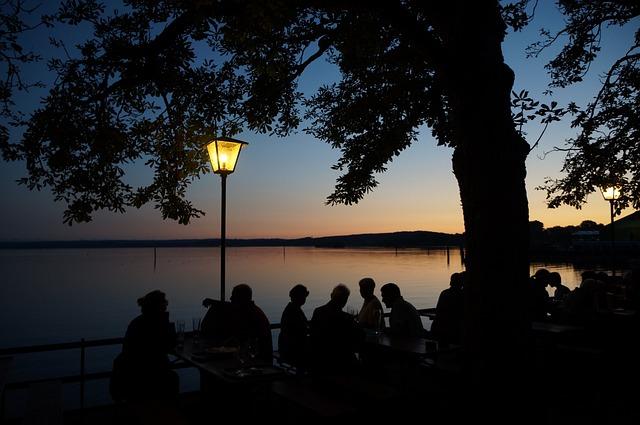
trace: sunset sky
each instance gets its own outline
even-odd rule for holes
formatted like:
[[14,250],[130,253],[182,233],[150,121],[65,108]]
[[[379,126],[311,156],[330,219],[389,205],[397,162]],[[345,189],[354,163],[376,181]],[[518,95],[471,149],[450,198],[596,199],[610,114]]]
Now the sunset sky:
[[[326,206],[323,201],[331,192],[338,173],[330,169],[340,155],[329,146],[302,132],[284,139],[248,133],[235,136],[250,144],[242,153],[235,173],[227,179],[227,238],[277,237],[296,237],[410,230],[426,230],[446,232],[464,232],[458,189],[451,167],[451,149],[437,146],[428,129],[423,128],[417,141],[390,165],[386,173],[378,176],[380,186],[356,206]],[[151,206],[139,210],[131,209],[124,215],[105,212],[95,214],[93,223],[68,226],[62,224],[63,205],[55,203],[49,192],[31,192],[13,182],[25,174],[24,163],[1,163],[0,168],[0,195],[2,200],[0,240],[145,239],[190,238],[214,238],[219,236],[220,178],[211,173],[192,185],[189,198],[207,215],[185,226],[169,220],[163,221],[158,211]],[[558,28],[562,19],[552,2],[540,2],[535,19],[524,32],[508,35],[503,47],[506,61],[516,72],[515,91],[526,89],[545,104],[555,99],[563,107],[571,99],[582,105],[596,93],[598,77],[629,45],[637,20],[623,30],[609,29],[603,33],[603,51],[585,82],[566,89],[557,89],[552,98],[542,94],[549,82],[543,66],[557,47],[540,59],[526,59],[525,47],[537,38],[540,27]],[[592,194],[587,205],[581,211],[567,206],[552,211],[545,206],[545,193],[534,189],[543,183],[546,176],[560,176],[563,156],[557,153],[544,156],[553,146],[560,146],[564,139],[575,134],[567,120],[548,129],[539,146],[529,155],[527,184],[531,220],[541,220],[546,227],[575,224],[587,219],[603,223],[609,222],[609,206],[598,193]],[[301,79],[302,90],[309,94],[321,84],[333,81],[337,75],[336,70],[326,63],[317,63]],[[139,163],[128,167],[130,183],[147,182],[152,173]],[[43,92],[34,92],[17,100],[25,112],[32,109]],[[27,42],[40,49],[47,44],[47,32],[29,34]],[[28,70],[28,76],[48,81],[42,66]],[[542,128],[536,124],[527,129],[529,143],[534,142]],[[500,202],[500,182],[496,182],[495,202]]]

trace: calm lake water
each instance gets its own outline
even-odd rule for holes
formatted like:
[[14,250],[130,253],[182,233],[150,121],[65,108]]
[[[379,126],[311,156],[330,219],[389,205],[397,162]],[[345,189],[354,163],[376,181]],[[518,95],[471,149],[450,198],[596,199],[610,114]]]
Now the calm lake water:
[[[191,318],[200,317],[206,312],[201,303],[204,297],[219,298],[219,248],[158,248],[154,268],[154,250],[150,248],[117,249],[0,250],[0,347],[7,347],[123,336],[129,321],[140,313],[136,299],[155,288],[167,293],[171,320],[186,320],[188,331]],[[387,249],[344,249],[244,247],[227,249],[226,277],[227,298],[234,284],[247,283],[253,288],[254,300],[265,312],[272,323],[279,322],[281,313],[288,301],[288,291],[296,283],[303,283],[311,290],[304,309],[309,318],[314,308],[327,302],[331,289],[338,283],[345,283],[353,291],[346,309],[358,309],[362,302],[356,283],[364,276],[374,277],[378,288],[387,281],[399,284],[405,298],[419,308],[434,307],[440,292],[447,287],[450,274],[463,270],[459,250]],[[59,352],[18,356],[12,371],[12,380],[77,373],[79,365],[77,349]],[[110,369],[112,359],[121,347],[88,350],[88,371],[102,371]],[[571,288],[577,285],[581,271],[568,264],[536,264],[531,265],[532,271],[540,267],[560,272],[564,283]],[[88,397],[94,400],[104,399],[104,384],[100,396]],[[184,379],[187,388],[193,384],[193,379]]]

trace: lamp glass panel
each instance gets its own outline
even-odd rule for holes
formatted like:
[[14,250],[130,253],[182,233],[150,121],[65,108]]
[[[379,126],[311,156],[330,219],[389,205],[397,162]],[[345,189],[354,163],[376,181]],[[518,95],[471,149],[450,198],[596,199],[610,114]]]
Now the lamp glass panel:
[[620,196],[620,192],[619,188],[615,187],[608,187],[602,189],[602,194],[605,200],[615,200],[619,198]]
[[235,168],[239,154],[243,144],[230,141],[216,140],[208,144],[207,147],[214,174],[215,173],[232,173]]

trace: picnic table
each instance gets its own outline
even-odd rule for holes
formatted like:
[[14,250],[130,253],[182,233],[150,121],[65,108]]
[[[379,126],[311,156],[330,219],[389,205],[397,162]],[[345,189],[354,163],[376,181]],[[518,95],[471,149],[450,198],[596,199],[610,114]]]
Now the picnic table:
[[438,345],[436,341],[421,337],[409,337],[392,335],[382,332],[367,330],[365,333],[364,343],[367,347],[390,353],[413,356],[427,356],[436,354],[438,350]]
[[213,378],[223,383],[231,385],[245,385],[282,378],[286,376],[284,369],[260,360],[242,356],[238,347],[216,345],[205,339],[195,343],[192,337],[186,337],[183,346],[175,349],[174,354],[175,356],[198,369],[202,376]]

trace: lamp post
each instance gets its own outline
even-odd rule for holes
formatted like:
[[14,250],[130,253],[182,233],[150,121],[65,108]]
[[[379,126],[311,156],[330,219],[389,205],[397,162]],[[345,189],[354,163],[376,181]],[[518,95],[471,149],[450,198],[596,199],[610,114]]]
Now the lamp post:
[[620,188],[613,186],[601,188],[602,195],[604,199],[610,203],[611,231],[611,258],[612,276],[615,276],[615,236],[614,221],[615,213],[614,204],[616,200],[620,197]]
[[221,175],[221,213],[220,262],[220,283],[221,293],[220,300],[225,301],[225,259],[226,237],[226,179],[228,175],[234,172],[240,152],[243,146],[248,144],[245,142],[230,138],[224,137],[215,138],[207,144],[207,148],[214,174]]

